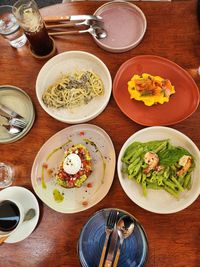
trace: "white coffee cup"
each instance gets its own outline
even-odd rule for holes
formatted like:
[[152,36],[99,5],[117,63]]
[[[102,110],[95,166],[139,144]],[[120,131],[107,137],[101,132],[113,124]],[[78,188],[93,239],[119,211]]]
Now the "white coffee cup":
[[[24,210],[21,204],[17,201],[13,199],[7,198],[1,199],[0,197],[0,237],[6,236],[10,236],[11,235],[18,230],[22,223],[24,219]],[[10,219],[8,219],[9,217],[10,215]],[[16,217],[15,215],[16,213]]]

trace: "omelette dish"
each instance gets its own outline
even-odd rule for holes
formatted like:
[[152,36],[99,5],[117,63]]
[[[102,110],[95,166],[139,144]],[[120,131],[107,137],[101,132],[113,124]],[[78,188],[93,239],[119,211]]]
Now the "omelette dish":
[[81,187],[82,185],[87,179],[92,172],[92,165],[91,160],[92,160],[88,150],[87,149],[84,145],[80,144],[77,144],[65,150],[64,154],[63,161],[61,162],[56,174],[56,183],[66,188]]
[[169,101],[171,95],[175,93],[175,91],[174,87],[168,79],[165,79],[159,76],[153,76],[149,74],[145,73],[141,74],[143,75],[134,75],[128,83],[128,90],[131,99],[134,99],[139,101],[143,101],[145,105],[150,106],[151,106],[158,103],[162,104]]

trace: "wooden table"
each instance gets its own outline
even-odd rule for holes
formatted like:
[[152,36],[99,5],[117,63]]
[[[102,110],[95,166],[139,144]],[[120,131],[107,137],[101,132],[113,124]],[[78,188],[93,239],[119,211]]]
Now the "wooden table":
[[[21,242],[13,244],[3,244],[0,249],[0,266],[8,267],[18,266],[22,267],[65,266],[72,267],[80,265],[77,253],[77,242],[81,228],[95,211],[108,207],[115,207],[123,209],[133,214],[141,223],[144,227],[148,236],[149,244],[149,255],[146,267],[181,267],[186,266],[195,267],[200,266],[199,206],[200,202],[199,198],[190,206],[184,210],[175,214],[165,215],[154,214],[139,207],[128,198],[120,185],[117,174],[115,174],[114,182],[107,196],[99,203],[86,211],[75,214],[63,214],[56,212],[48,207],[39,200],[41,214],[37,228],[28,238]],[[132,57],[137,55],[148,54],[161,56],[173,61],[190,71],[197,68],[200,63],[200,38],[196,12],[197,0],[169,2],[135,2],[143,11],[147,17],[148,27],[144,39],[137,47],[127,52],[119,54],[108,53],[97,46],[90,35],[70,36],[56,39],[56,45],[59,53],[71,50],[84,50],[97,56],[108,66],[113,79],[121,64]],[[38,151],[45,141],[58,131],[68,126],[67,124],[57,121],[51,117],[42,109],[37,100],[35,90],[35,83],[39,71],[47,60],[39,61],[33,58],[26,47],[18,50],[12,49],[2,37],[0,41],[1,61],[0,81],[2,85],[8,84],[18,86],[28,93],[32,99],[36,112],[36,119],[32,129],[25,137],[13,144],[0,144],[0,161],[6,160],[14,164],[16,173],[14,185],[22,186],[32,190],[30,175],[33,161]],[[109,104],[101,115],[89,122],[104,129],[110,136],[114,144],[117,156],[126,139],[135,132],[143,128],[129,119],[120,111],[112,96]],[[41,11],[43,15],[74,14],[92,14],[103,2],[77,2],[57,5],[44,8]],[[191,117],[171,127],[180,131],[189,136],[200,148],[200,110],[198,109]],[[198,86],[200,85],[199,78],[194,76]]]

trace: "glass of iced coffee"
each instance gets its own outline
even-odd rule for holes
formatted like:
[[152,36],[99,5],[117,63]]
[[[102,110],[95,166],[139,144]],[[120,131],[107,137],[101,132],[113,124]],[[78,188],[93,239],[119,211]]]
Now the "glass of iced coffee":
[[32,52],[33,53],[38,56],[41,57],[51,54],[54,48],[54,44],[53,39],[49,37],[47,30],[46,30],[44,22],[40,13],[37,5],[35,1],[31,0],[18,0],[13,6],[13,10],[12,8],[13,13],[21,27],[23,28],[28,40],[30,44],[30,48]]

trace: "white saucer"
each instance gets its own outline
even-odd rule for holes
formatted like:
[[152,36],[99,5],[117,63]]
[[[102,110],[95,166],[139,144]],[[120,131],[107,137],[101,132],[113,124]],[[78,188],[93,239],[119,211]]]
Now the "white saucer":
[[25,213],[31,208],[35,209],[36,213],[35,217],[29,221],[27,221],[23,222],[17,230],[11,235],[8,238],[5,242],[8,243],[15,243],[23,240],[29,236],[32,233],[36,226],[39,218],[39,207],[38,202],[36,198],[33,194],[32,192],[25,188],[16,186],[11,186],[0,191],[0,200],[3,199],[11,199],[15,200],[20,203],[23,207]]

